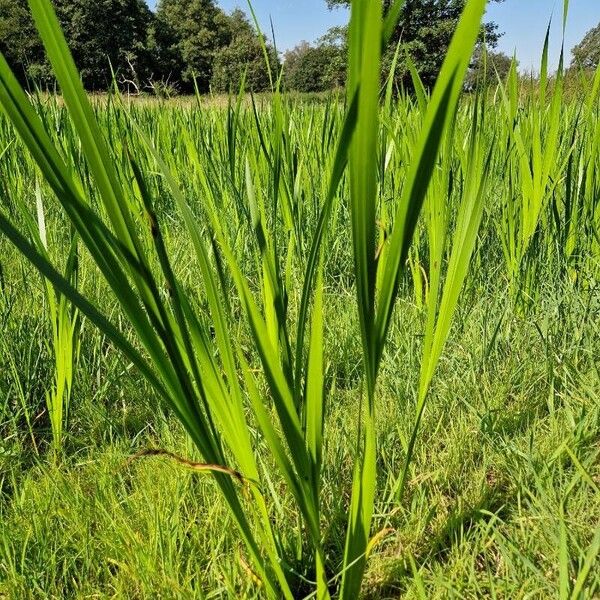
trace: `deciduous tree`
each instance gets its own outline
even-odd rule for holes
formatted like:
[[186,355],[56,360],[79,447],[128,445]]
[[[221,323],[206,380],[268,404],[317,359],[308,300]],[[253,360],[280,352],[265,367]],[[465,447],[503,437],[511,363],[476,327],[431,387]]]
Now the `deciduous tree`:
[[484,48],[482,44],[474,53],[471,66],[465,80],[465,87],[468,89],[474,89],[477,85],[481,85],[485,81],[489,84],[496,85],[499,79],[505,81],[509,73],[512,64],[512,60],[506,53],[490,51],[484,52]]
[[347,52],[345,30],[341,28],[334,28],[315,45],[304,42],[287,52],[284,57],[284,76],[287,89],[303,92],[318,92],[341,87],[345,84],[346,74],[346,58]]
[[189,91],[192,87],[194,78],[201,92],[208,91],[213,71],[213,64],[219,49],[227,45],[229,40],[228,18],[213,0],[160,0],[157,11],[157,28],[160,33],[159,40],[163,55],[167,57],[173,70],[187,87]]
[[[85,86],[89,89],[106,89],[112,80],[111,67],[118,73],[126,73],[129,78],[134,77],[133,70],[140,79],[145,77],[153,70],[152,57],[147,48],[148,31],[153,19],[153,15],[144,0],[54,0],[55,8]],[[26,0],[0,0],[0,49],[17,75],[23,79],[30,78],[47,82],[51,79],[51,73],[31,17]]]
[[[403,83],[408,86],[411,84],[407,66],[403,59],[408,54],[413,62],[424,84],[431,88],[435,82],[448,48],[459,18],[464,8],[466,0],[405,0],[397,27],[389,48],[383,58],[383,67],[386,74],[391,66],[394,53],[398,44],[402,46],[398,68],[396,72],[397,83]],[[493,22],[488,22],[483,25],[481,37],[490,48],[496,47],[500,35],[497,24]],[[349,0],[327,0],[329,7],[349,5]],[[382,0],[384,11],[389,10],[393,0]],[[490,2],[501,2],[504,0],[490,0]]]
[[[246,89],[256,92],[267,90],[270,86],[269,74],[263,49],[259,36],[243,11],[236,9],[227,17],[227,44],[217,50],[214,61],[211,82],[211,88],[216,92],[235,92],[239,89],[244,75]],[[278,57],[273,47],[266,42],[267,54],[272,75],[275,79],[278,75],[279,65]]]
[[573,60],[572,61],[572,66],[588,69],[596,69],[600,63],[600,22],[596,27],[589,30],[582,40],[572,51]]

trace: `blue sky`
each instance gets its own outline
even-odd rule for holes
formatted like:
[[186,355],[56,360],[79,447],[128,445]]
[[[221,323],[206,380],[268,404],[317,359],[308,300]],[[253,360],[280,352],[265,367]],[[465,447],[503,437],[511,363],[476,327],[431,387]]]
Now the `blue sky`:
[[[516,50],[521,70],[539,70],[539,66],[547,27],[552,17],[550,57],[552,67],[556,68],[559,60],[562,37],[562,20],[563,0],[506,0],[500,4],[490,4],[486,18],[496,21],[504,35],[499,44],[499,49],[512,56]],[[571,60],[570,50],[582,39],[586,32],[600,23],[600,0],[570,0],[569,13],[565,35],[565,47],[567,63]]]
[[[504,34],[498,48],[511,56],[516,50],[521,70],[538,70],[546,29],[550,19],[554,14],[551,41],[551,65],[554,69],[558,64],[562,34],[562,12],[563,0],[507,0],[500,4],[490,4],[487,18],[497,22]],[[264,30],[270,31],[269,18],[273,20],[278,49],[284,50],[294,46],[302,40],[312,41],[324,34],[330,27],[343,24],[347,21],[347,11],[338,9],[333,11],[327,9],[325,0],[253,0],[253,5]],[[583,36],[590,29],[600,22],[600,0],[570,0],[570,10],[565,39],[565,46],[570,62],[570,50]],[[220,0],[219,4],[228,12],[236,7],[246,8],[246,0]],[[151,7],[155,4],[155,0],[148,0]]]

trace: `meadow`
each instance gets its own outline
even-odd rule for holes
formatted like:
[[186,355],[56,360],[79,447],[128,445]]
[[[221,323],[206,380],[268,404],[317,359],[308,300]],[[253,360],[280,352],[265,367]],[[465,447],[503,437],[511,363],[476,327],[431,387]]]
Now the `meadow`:
[[380,1],[356,0],[351,9],[349,90],[315,99],[275,92],[257,99],[244,93],[216,100],[135,100],[114,93],[89,103],[47,0],[31,0],[32,10],[61,88],[62,97],[24,92],[0,58],[0,497],[0,598],[534,598],[595,599],[600,593],[600,73],[572,76],[566,94],[563,70],[548,78],[546,44],[539,80],[520,79],[514,66],[505,82],[491,74],[478,92],[461,89],[486,2],[469,1],[434,91],[427,92],[413,72],[413,94],[380,80],[379,54],[393,23],[394,9],[382,20]]

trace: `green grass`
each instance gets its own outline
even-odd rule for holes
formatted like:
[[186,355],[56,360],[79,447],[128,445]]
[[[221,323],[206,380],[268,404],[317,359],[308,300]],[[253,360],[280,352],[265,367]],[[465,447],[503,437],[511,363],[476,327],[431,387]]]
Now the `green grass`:
[[[428,597],[559,597],[559,505],[565,499],[572,579],[581,569],[600,519],[600,497],[565,448],[570,449],[597,487],[600,482],[598,454],[599,419],[598,377],[587,354],[597,348],[598,330],[580,304],[581,296],[569,286],[546,291],[543,308],[528,321],[505,313],[507,300],[501,286],[491,286],[467,307],[463,305],[424,416],[403,506],[387,499],[403,466],[404,448],[412,427],[411,408],[414,396],[419,328],[409,323],[394,323],[390,354],[384,359],[379,410],[380,476],[373,531],[387,531],[367,563],[365,596],[375,598],[398,597],[403,590],[417,598],[420,577]],[[139,377],[122,374],[118,358],[112,353],[96,362],[86,361],[86,372],[78,377],[67,443],[70,457],[61,467],[49,465],[33,451],[23,423],[18,435],[5,412],[3,418],[5,431],[12,431],[3,445],[0,563],[2,567],[0,590],[8,597],[155,597],[258,596],[237,557],[243,550],[215,484],[164,459],[142,459],[127,466],[126,459],[140,449],[159,446],[184,456],[196,456],[185,435],[171,417],[156,412]],[[343,548],[343,510],[350,488],[349,437],[355,429],[356,396],[351,365],[359,369],[360,349],[352,332],[344,332],[351,315],[352,288],[337,289],[324,299],[335,317],[328,328],[326,351],[338,362],[335,405],[328,410],[327,429],[332,432],[324,458],[323,511],[329,527],[328,553],[339,554]],[[275,509],[278,529],[291,543],[301,544],[290,504]],[[535,324],[546,318],[552,336],[551,365]],[[593,597],[598,585],[597,564],[587,582],[587,597]],[[41,417],[34,434],[41,441],[51,439]],[[31,339],[23,336],[10,351],[25,353]],[[501,328],[489,351],[496,323],[504,314]],[[84,345],[86,356],[94,356],[89,338]],[[24,380],[45,376],[23,371]],[[38,396],[38,416],[43,410],[43,396]],[[3,396],[12,381],[3,378]],[[411,559],[415,561],[419,579],[412,572]],[[47,325],[42,314],[38,314],[39,326]],[[300,573],[305,565],[293,564]]]
[[577,93],[563,98],[560,78],[528,88],[513,73],[492,92],[459,97],[485,2],[470,0],[435,90],[428,96],[413,73],[417,99],[381,88],[377,49],[386,43],[395,12],[383,22],[378,0],[356,0],[352,9],[349,95],[315,102],[274,92],[255,103],[241,94],[226,104],[129,102],[114,96],[89,104],[47,0],[29,2],[62,89],[62,98],[24,95],[4,62],[0,64],[0,168],[10,176],[0,179],[0,597],[358,597],[398,597],[591,598],[600,593],[598,295],[600,208],[598,97],[600,77],[582,78]]

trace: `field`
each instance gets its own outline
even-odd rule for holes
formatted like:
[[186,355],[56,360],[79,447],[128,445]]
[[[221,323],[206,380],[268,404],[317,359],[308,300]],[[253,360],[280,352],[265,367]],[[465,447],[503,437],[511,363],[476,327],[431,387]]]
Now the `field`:
[[484,2],[471,0],[435,90],[408,94],[379,84],[378,56],[359,61],[363,48],[380,46],[377,11],[352,24],[349,91],[319,98],[241,95],[219,100],[139,101],[112,95],[89,104],[51,18],[44,16],[39,26],[64,94],[60,97],[23,93],[5,65],[0,63],[0,395],[0,598],[353,598],[503,598],[597,598],[600,589],[600,74],[573,78],[566,94],[562,75],[523,82],[515,73],[476,92],[460,94]]

